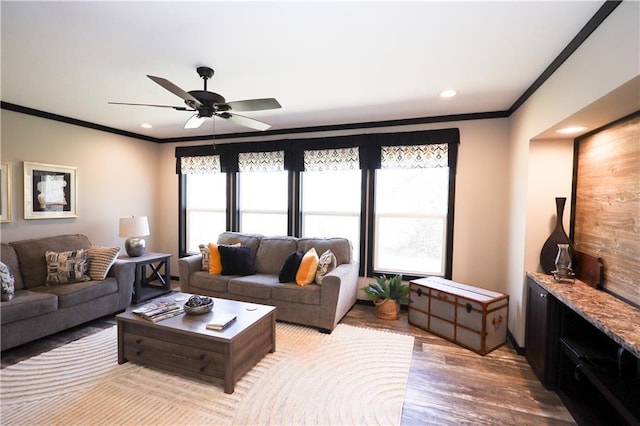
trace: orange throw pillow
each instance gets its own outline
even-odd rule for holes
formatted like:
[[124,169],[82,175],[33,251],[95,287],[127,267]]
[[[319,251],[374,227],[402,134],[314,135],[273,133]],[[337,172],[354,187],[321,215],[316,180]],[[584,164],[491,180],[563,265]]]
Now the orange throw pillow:
[[218,245],[213,243],[209,243],[209,273],[211,274],[220,275],[222,272],[222,266],[220,254],[218,249]]
[[304,255],[301,262],[296,274],[296,284],[303,286],[313,283],[317,270],[319,262],[319,258],[315,248],[311,247]]

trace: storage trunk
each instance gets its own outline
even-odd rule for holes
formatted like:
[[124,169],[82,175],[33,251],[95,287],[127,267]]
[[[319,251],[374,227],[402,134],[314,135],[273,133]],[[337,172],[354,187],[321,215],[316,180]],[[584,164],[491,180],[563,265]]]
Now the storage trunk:
[[409,323],[478,353],[483,356],[507,342],[508,308],[509,296],[495,292],[459,283],[439,277],[429,277],[410,281]]

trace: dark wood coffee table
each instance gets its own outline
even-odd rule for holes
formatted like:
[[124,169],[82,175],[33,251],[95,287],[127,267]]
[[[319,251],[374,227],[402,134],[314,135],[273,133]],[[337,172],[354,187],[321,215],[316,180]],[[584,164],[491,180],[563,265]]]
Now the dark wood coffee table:
[[[133,313],[131,308],[116,316],[118,331],[118,363],[132,362],[158,368],[212,382],[223,379],[225,393],[233,393],[235,384],[269,352],[275,352],[275,307],[214,298],[214,312],[232,312],[237,314],[237,319],[221,331],[206,330],[206,325],[213,318],[213,312],[202,315],[191,315],[183,314],[154,323]],[[175,302],[182,305],[192,295],[184,293],[173,293],[151,301],[174,301],[183,297],[184,300]]]

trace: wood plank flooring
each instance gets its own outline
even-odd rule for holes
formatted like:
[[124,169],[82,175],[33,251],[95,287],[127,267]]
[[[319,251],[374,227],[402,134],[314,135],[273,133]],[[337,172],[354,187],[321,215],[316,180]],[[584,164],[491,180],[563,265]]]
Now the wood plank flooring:
[[[357,303],[341,322],[349,325],[376,328],[394,332],[413,335],[415,339],[413,354],[402,417],[402,425],[559,425],[576,424],[555,393],[545,390],[535,376],[524,357],[517,354],[513,348],[504,346],[483,357],[413,326],[408,324],[406,312],[402,312],[400,320],[381,320],[374,317],[372,305]],[[108,316],[40,340],[3,352],[1,356],[2,368],[88,335],[115,325],[114,316]]]
[[356,304],[342,322],[349,325],[378,328],[400,333],[413,335],[415,339],[413,354],[403,411],[402,425],[422,425],[426,424],[449,425],[565,425],[576,423],[556,394],[545,389],[534,374],[524,356],[520,356],[511,346],[505,345],[484,356],[479,355],[409,324],[406,312],[402,312],[399,320],[379,320],[373,314],[373,307],[366,304]]

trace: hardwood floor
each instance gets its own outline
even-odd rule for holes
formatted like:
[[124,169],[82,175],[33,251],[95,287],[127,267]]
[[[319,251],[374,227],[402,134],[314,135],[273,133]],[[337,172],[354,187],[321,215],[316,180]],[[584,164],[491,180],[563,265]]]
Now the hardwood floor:
[[393,321],[377,319],[373,314],[373,307],[366,304],[356,304],[342,322],[350,325],[383,329],[394,332],[413,335],[415,339],[414,347],[402,418],[402,425],[421,425],[426,424],[449,425],[467,424],[471,425],[559,425],[576,424],[556,394],[545,389],[534,374],[524,356],[519,356],[511,346],[505,345],[484,356],[479,355],[409,324],[406,311],[401,313],[401,319]]
[[[524,357],[517,354],[513,348],[504,346],[483,357],[477,354],[408,324],[406,311],[402,313],[399,320],[381,320],[374,317],[372,305],[357,303],[341,322],[349,325],[382,329],[393,332],[413,335],[415,339],[413,354],[402,417],[402,425],[423,425],[427,424],[448,425],[470,424],[477,425],[557,425],[576,424],[555,393],[545,390],[535,376]],[[116,325],[113,316],[108,316],[40,340],[3,352],[1,358],[2,368],[101,330]]]

